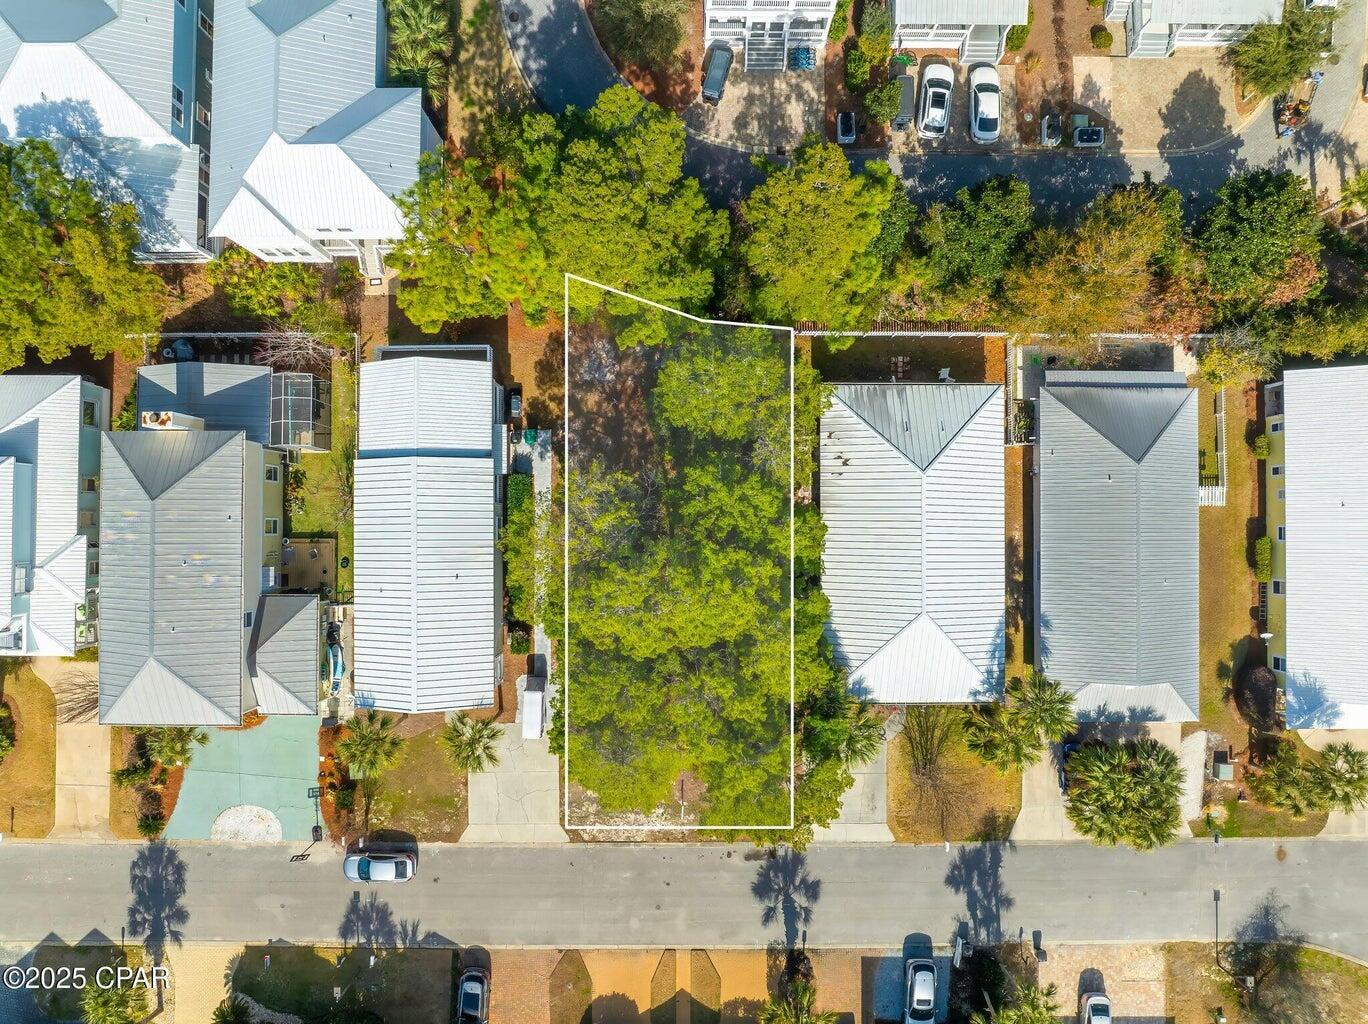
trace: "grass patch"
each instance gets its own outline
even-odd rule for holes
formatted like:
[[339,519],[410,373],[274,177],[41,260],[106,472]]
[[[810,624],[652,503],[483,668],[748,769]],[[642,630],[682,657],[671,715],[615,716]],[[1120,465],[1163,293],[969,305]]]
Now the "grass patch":
[[[1314,812],[1298,818],[1286,812],[1269,808],[1253,802],[1231,799],[1224,802],[1225,820],[1216,824],[1215,829],[1224,837],[1301,837],[1317,835],[1324,827],[1328,816],[1326,812]],[[1212,835],[1213,829],[1205,818],[1193,820],[1191,826],[1194,836],[1203,837]]]
[[44,839],[53,828],[55,817],[55,702],[51,689],[24,664],[7,658],[0,670],[0,696],[12,711],[16,742],[14,748],[0,763],[0,832],[20,838]]
[[[143,950],[135,944],[125,951],[116,945],[42,945],[35,953],[32,966],[41,970],[52,969],[57,971],[83,969],[89,985],[96,985],[96,973],[101,967],[127,965],[137,968],[143,965]],[[77,1021],[82,1019],[81,1004],[82,989],[78,987],[58,988],[54,987],[37,990],[35,1002],[39,1009],[48,1017],[55,1021]]]
[[[1257,1024],[1269,1021],[1368,1021],[1368,968],[1328,953],[1304,948],[1297,951],[1295,971],[1276,973],[1262,984],[1259,991],[1260,1010],[1253,1013],[1243,1007],[1228,976],[1216,964],[1213,946],[1205,943],[1165,944],[1168,1018],[1179,1022],[1211,1020],[1211,1007],[1222,1006],[1229,1024]],[[1221,955],[1225,956],[1230,947],[1223,942]]]
[[456,842],[465,830],[467,819],[467,782],[465,774],[456,771],[437,741],[439,726],[406,740],[399,764],[385,775],[384,788],[375,800],[371,814],[372,829],[390,829],[408,832],[423,842]]
[[[141,812],[142,794],[137,787],[122,787],[111,784],[109,800],[110,828],[117,839],[138,840],[142,838],[138,830],[138,820]],[[110,768],[111,772],[127,767],[136,760],[135,740],[130,729],[116,726],[111,729],[110,758]]]
[[[380,952],[375,967],[368,966],[372,950],[364,947],[350,950],[332,947],[250,946],[243,952],[233,976],[233,990],[252,998],[270,1010],[292,1014],[307,1020],[319,1019],[333,1006],[333,986],[365,992],[367,1001],[384,1019],[416,1024],[447,1024],[450,1018],[452,950],[446,949],[405,949]],[[266,968],[263,957],[270,955],[270,967]]]
[[952,781],[956,791],[947,808],[938,808],[936,802],[916,785],[911,777],[909,743],[900,731],[888,743],[887,776],[888,823],[896,841],[911,843],[969,842],[1007,839],[1020,810],[1022,776],[1016,771],[1003,775],[981,761],[965,746],[961,733],[956,733],[944,759],[945,776]]
[[332,446],[330,452],[301,453],[297,467],[288,474],[286,500],[287,532],[290,537],[327,536],[336,537],[338,561],[335,577],[339,593],[349,597],[353,586],[354,539],[352,516],[352,480],[357,441],[357,380],[355,367],[348,360],[334,359],[332,366]]
[[588,1020],[593,996],[592,982],[582,955],[576,950],[565,952],[553,970],[549,983],[550,1024],[579,1024]]
[[[1188,727],[1188,731],[1203,727],[1219,734],[1239,749],[1247,745],[1248,729],[1228,694],[1248,656],[1255,623],[1251,613],[1255,583],[1247,555],[1250,521],[1255,515],[1255,460],[1244,442],[1248,408],[1243,390],[1235,387],[1226,393],[1228,458],[1227,463],[1227,504],[1223,507],[1202,507],[1199,511],[1199,578],[1200,622],[1199,627],[1200,723]],[[1199,408],[1210,409],[1213,400],[1209,388],[1199,389]],[[1199,415],[1199,422],[1210,421],[1214,437],[1214,417]]]

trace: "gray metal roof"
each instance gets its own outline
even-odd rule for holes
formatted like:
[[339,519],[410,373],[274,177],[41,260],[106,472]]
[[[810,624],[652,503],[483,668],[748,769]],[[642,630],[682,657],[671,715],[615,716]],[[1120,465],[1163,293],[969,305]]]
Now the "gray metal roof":
[[185,431],[133,431],[102,435],[101,593],[100,598],[100,722],[112,724],[238,725],[251,693],[244,672],[244,488],[246,440],[242,433]]
[[244,431],[248,440],[263,445],[270,444],[270,394],[271,372],[267,367],[195,362],[176,362],[144,367],[138,371],[138,412],[179,412],[203,418],[206,431]]
[[1364,672],[1362,654],[1368,646],[1368,477],[1368,366],[1341,366],[1285,371],[1283,387],[1284,415],[1285,566],[1287,724],[1292,728],[1368,728],[1368,673]]
[[319,622],[318,597],[312,594],[265,594],[259,601],[252,636],[249,663],[257,707],[263,714],[312,714],[317,713],[320,679]]
[[1226,24],[1252,24],[1265,20],[1281,22],[1283,13],[1283,0],[1153,0],[1149,21],[1161,23]]
[[822,587],[831,604],[826,631],[836,661],[848,670],[852,690],[880,703],[967,702],[993,700],[1000,694],[1005,627],[1003,401],[1000,385],[838,385],[820,428],[820,507],[827,531],[824,545]]
[[897,25],[963,24],[968,25],[982,24],[1003,25],[1026,24],[1029,10],[1029,0],[894,0],[894,18]]
[[1049,373],[1040,393],[1037,650],[1044,671],[1075,694],[1080,719],[1195,720],[1199,701],[1198,646],[1198,487],[1195,394],[1180,376],[1115,373],[1085,375]]

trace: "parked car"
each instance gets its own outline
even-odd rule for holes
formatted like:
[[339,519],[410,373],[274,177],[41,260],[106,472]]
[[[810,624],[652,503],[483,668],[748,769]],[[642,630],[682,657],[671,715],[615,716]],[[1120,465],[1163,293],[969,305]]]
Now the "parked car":
[[716,105],[721,101],[729,72],[733,62],[734,56],[730,47],[722,43],[715,43],[709,48],[705,57],[701,96],[704,101]]
[[1063,743],[1060,749],[1059,760],[1059,783],[1061,792],[1067,793],[1069,784],[1068,773],[1068,761],[1071,756],[1080,746],[1079,742],[1072,741]]
[[905,963],[905,1005],[902,1024],[934,1024],[937,984],[936,967],[933,961],[925,959],[908,959]]
[[416,872],[417,858],[409,853],[353,853],[346,856],[343,863],[344,874],[350,881],[371,882],[405,882],[411,880]]
[[907,61],[896,59],[890,62],[889,80],[899,85],[899,109],[891,124],[892,131],[905,131],[916,122],[918,102],[917,81]]
[[510,422],[516,421],[521,418],[523,410],[523,398],[521,385],[513,385],[508,392],[508,413]]
[[485,970],[478,968],[468,968],[460,977],[457,994],[457,1019],[460,1024],[487,1024],[489,993],[489,975]]
[[917,122],[918,136],[924,139],[936,139],[943,138],[948,128],[953,94],[954,76],[949,66],[944,64],[931,64],[923,67],[921,78],[921,94]]
[[979,65],[972,70],[970,76],[970,132],[974,141],[981,144],[993,143],[999,139],[1002,111],[1000,78],[996,67],[989,65]]
[[1079,1024],[1112,1024],[1111,1004],[1107,995],[1100,993],[1086,993],[1080,999]]
[[837,118],[836,141],[842,145],[854,144],[856,138],[856,119],[854,111],[840,111]]

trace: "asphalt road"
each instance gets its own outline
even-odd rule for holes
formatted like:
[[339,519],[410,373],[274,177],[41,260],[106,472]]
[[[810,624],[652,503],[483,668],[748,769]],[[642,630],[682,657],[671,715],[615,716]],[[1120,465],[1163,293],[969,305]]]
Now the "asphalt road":
[[[1298,170],[1317,188],[1355,173],[1368,158],[1339,134],[1354,104],[1359,102],[1368,0],[1350,0],[1335,30],[1344,58],[1329,68],[1314,103],[1310,123],[1289,140],[1276,139],[1271,110],[1266,107],[1241,133],[1219,137],[1214,126],[1212,143],[1198,151],[1187,149],[1149,153],[1114,153],[1066,149],[990,153],[927,153],[896,158],[892,164],[922,202],[949,198],[957,189],[1003,173],[1026,179],[1041,206],[1063,209],[1076,207],[1106,187],[1150,177],[1182,190],[1196,208],[1203,207],[1217,187],[1233,174],[1262,167]],[[502,0],[503,24],[514,55],[526,81],[544,106],[556,112],[568,105],[589,106],[603,89],[622,81],[596,39],[580,0]],[[690,136],[686,156],[686,170],[699,178],[712,201],[719,206],[746,195],[762,178],[747,154]],[[1187,115],[1198,122],[1211,114],[1195,108]],[[883,154],[853,154],[856,164]]]
[[96,931],[116,940],[125,927],[131,939],[214,941],[362,942],[382,946],[416,944],[572,947],[762,947],[775,940],[825,947],[899,946],[916,936],[947,942],[962,928],[979,942],[1041,931],[1044,941],[1210,940],[1215,928],[1213,889],[1224,888],[1220,908],[1223,939],[1243,926],[1266,938],[1271,930],[1368,960],[1368,844],[1341,840],[1238,840],[1221,843],[1187,841],[1149,855],[1073,844],[986,845],[965,847],[823,846],[770,858],[750,847],[711,845],[568,845],[549,847],[440,847],[424,850],[414,882],[359,888],[344,880],[335,851],[291,864],[292,849],[211,845],[4,843],[0,848],[0,943],[26,943],[56,936],[71,941]]

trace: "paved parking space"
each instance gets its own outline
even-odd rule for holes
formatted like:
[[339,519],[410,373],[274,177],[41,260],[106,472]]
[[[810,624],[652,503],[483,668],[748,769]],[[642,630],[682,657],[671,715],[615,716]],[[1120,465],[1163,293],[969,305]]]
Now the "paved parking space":
[[1085,993],[1102,992],[1111,999],[1115,1024],[1136,1024],[1166,1020],[1166,962],[1162,947],[1157,945],[1070,944],[1066,945],[1046,945],[1046,959],[1039,966],[1039,985],[1057,985],[1061,1016],[1068,1020],[1076,1019],[1079,998]]
[[894,134],[892,149],[895,154],[922,154],[956,152],[967,153],[985,153],[1006,152],[1017,148],[1020,143],[1016,115],[1016,68],[1010,65],[998,66],[1002,93],[1001,136],[997,142],[985,145],[974,142],[969,131],[970,106],[969,75],[973,65],[950,62],[940,58],[929,58],[916,68],[919,96],[922,70],[928,65],[949,64],[955,73],[955,83],[952,93],[949,127],[945,138],[937,141],[920,140],[914,128]]
[[794,149],[807,133],[822,133],[825,105],[825,86],[821,64],[811,72],[746,72],[737,67],[730,74],[721,102],[715,106],[696,99],[684,112],[685,123],[696,134],[731,147],[773,154]]

